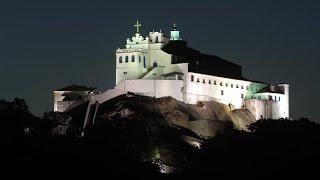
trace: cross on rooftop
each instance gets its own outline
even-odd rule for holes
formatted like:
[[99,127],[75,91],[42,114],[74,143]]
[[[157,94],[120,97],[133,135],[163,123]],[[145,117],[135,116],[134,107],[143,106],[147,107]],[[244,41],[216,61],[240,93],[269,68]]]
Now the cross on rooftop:
[[138,19],[136,23],[134,26],[135,26],[137,30],[136,30],[138,34],[139,32],[139,31],[141,24],[140,25]]

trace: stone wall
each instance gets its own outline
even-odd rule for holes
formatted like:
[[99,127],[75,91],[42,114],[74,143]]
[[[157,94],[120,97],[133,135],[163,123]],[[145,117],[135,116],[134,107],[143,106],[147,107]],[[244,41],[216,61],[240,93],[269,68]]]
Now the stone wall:
[[266,119],[270,118],[273,119],[286,118],[286,117],[283,113],[283,108],[281,107],[281,103],[277,101],[263,100],[254,99],[250,100],[245,100],[245,108],[249,110],[254,116],[257,119],[263,118]]

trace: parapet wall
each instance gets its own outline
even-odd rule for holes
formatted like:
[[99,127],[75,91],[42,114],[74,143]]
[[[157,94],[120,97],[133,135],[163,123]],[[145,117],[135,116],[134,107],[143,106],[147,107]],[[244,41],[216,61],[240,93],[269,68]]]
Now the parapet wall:
[[176,100],[183,101],[183,92],[182,94],[183,86],[183,81],[181,80],[161,80],[143,79],[140,79],[136,80],[125,80],[123,81],[114,88],[117,89],[122,90],[125,92],[133,92],[137,94],[159,98],[162,97],[170,96],[176,99]]

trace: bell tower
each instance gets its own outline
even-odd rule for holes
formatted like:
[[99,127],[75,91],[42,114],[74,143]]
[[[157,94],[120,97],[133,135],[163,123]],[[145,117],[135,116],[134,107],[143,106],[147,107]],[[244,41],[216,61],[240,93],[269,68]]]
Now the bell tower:
[[180,32],[177,28],[175,22],[173,25],[173,28],[170,32],[170,40],[182,40],[180,37]]

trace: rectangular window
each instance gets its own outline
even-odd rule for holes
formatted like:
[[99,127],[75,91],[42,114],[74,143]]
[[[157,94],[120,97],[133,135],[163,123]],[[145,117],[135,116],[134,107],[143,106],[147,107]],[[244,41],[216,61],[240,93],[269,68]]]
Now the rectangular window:
[[244,87],[245,86],[241,85],[241,89],[244,89]]
[[241,99],[244,99],[244,95],[245,94],[241,93]]
[[225,86],[228,87],[228,83],[226,83]]
[[221,95],[224,95],[224,91],[222,89],[221,91]]
[[194,75],[191,75],[191,82],[194,82]]
[[199,78],[197,78],[197,82],[200,82]]
[[231,88],[233,88],[233,84],[231,84]]
[[203,83],[205,83],[205,79],[203,79]]
[[239,88],[239,85],[237,83],[236,88]]
[[280,102],[280,95],[278,99]]
[[220,82],[220,86],[223,86],[223,84],[224,83]]
[[250,89],[248,88],[250,87],[246,86],[246,90]]
[[214,81],[214,85],[218,84],[217,83],[215,79]]
[[211,84],[211,80],[209,80],[208,84]]

